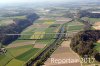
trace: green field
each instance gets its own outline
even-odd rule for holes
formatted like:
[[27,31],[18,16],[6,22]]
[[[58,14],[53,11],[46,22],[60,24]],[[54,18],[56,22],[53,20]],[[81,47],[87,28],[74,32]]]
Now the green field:
[[44,24],[42,23],[49,22],[55,22],[55,20],[39,20],[35,21],[35,23]]
[[[56,29],[60,30],[57,28],[61,26],[58,24],[52,24],[52,25],[48,27],[45,31],[45,33],[51,33],[49,34],[44,34],[43,39],[45,40],[37,40],[36,43],[41,44],[49,44],[53,43],[55,39],[52,38],[55,38],[56,34],[54,33],[58,33],[54,31],[58,30]],[[52,26],[56,26],[57,27],[52,27]],[[52,33],[53,33],[53,34],[52,35]]]
[[23,66],[24,62],[16,59],[14,59],[10,61],[6,66]]
[[85,25],[83,23],[76,20],[70,22],[66,25]]
[[93,18],[83,17],[82,19],[86,20],[92,22],[90,23],[100,22],[100,18]]
[[14,57],[18,56],[31,49],[32,47],[33,49],[33,45],[24,45],[26,46],[22,46],[13,48],[10,48],[6,49],[10,52],[8,53],[12,53],[10,54],[14,56],[12,57]]
[[96,45],[94,49],[98,51],[99,53],[100,51],[100,43],[95,43],[95,45]]
[[[9,48],[7,53],[3,55],[0,55],[0,66],[5,66],[3,65],[9,66],[13,66],[13,65],[16,66],[21,66],[32,57],[41,49],[37,48],[33,48],[33,46],[31,45],[27,45],[29,46],[25,46],[13,48]],[[15,64],[16,65],[14,65],[14,64]]]
[[33,48],[29,50],[15,58],[22,61],[28,61],[33,55],[34,57],[34,53],[35,54],[40,50],[37,48]]
[[52,43],[56,40],[54,39],[48,39],[46,40],[37,40],[36,43],[39,44],[47,44],[47,45]]
[[76,20],[65,24],[66,26],[67,31],[78,31],[83,30],[84,24],[83,23]]
[[2,66],[6,65],[9,61],[13,59],[13,57],[8,51],[6,54],[0,55],[0,66]]
[[28,35],[23,35],[18,39],[29,39],[34,33],[36,29],[36,28],[33,27],[33,29],[31,26],[27,28],[20,34],[30,34]]
[[76,26],[72,25],[74,26],[69,26],[68,28],[68,32],[69,31],[81,30],[83,29],[83,25],[74,25]]

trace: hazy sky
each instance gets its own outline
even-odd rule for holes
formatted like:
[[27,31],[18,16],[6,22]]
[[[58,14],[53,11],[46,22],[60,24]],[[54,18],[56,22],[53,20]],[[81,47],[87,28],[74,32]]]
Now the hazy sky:
[[[11,3],[17,3],[30,2],[64,2],[64,1],[68,2],[81,1],[88,1],[86,0],[0,0],[0,4]],[[90,1],[91,1],[92,0],[90,0]]]
[[44,1],[49,2],[47,1],[52,2],[53,2],[66,1],[81,1],[79,0],[0,0],[0,3],[13,3],[18,2],[16,3],[21,2],[46,2]]

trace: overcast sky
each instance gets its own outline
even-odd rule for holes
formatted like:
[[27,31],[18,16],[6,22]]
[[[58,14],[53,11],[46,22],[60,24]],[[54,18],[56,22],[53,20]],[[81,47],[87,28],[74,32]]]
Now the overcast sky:
[[[5,3],[23,3],[23,2],[33,2],[34,4],[35,2],[65,2],[66,1],[66,2],[74,2],[74,1],[87,1],[87,0],[0,0],[0,4],[5,4]],[[92,0],[90,0],[91,2]],[[93,0],[93,1],[95,1]],[[89,0],[88,0],[89,1]]]
[[9,3],[22,2],[46,2],[44,1],[54,2],[65,1],[69,1],[67,2],[72,1],[81,1],[79,0],[0,0],[0,3]]

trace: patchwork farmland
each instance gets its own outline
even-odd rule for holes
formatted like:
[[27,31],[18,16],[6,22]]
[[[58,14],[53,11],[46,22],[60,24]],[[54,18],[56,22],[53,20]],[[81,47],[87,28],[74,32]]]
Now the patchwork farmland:
[[0,66],[100,66],[100,2],[95,0],[91,0],[91,3],[89,0],[79,1],[64,0],[64,1],[60,0],[56,1],[52,0],[38,1],[39,0],[34,1],[34,3],[27,0],[28,1],[25,0],[25,2],[17,1],[12,2],[12,0],[9,1],[9,5],[6,1],[6,4],[2,2],[4,1],[4,0],[0,1],[0,48]]
[[67,31],[67,36],[70,37],[74,37],[72,36],[79,32],[84,30],[84,26],[85,26],[83,23],[76,20],[74,20],[68,23],[65,23],[65,24]]
[[[18,39],[8,45],[4,46],[6,48],[7,52],[7,53],[0,55],[0,66],[27,66],[25,65],[30,66],[28,65],[39,66],[36,64],[41,63],[41,65],[48,65],[46,66],[52,65],[52,66],[56,64],[52,64],[50,63],[50,59],[49,57],[59,58],[64,59],[65,57],[75,59],[75,58],[79,59],[78,55],[70,49],[70,41],[71,43],[70,38],[71,38],[79,32],[84,30],[85,25],[83,23],[76,19],[62,17],[61,15],[59,16],[57,16],[57,14],[52,16],[51,14],[47,15],[45,15],[47,14],[43,15],[38,19],[31,25],[23,30],[18,36],[21,36],[19,37],[18,38]],[[75,63],[69,64],[66,65],[74,66],[76,65],[77,66],[81,66],[81,63],[79,62]],[[98,51],[100,50],[99,47],[99,43],[96,43],[96,45],[95,49]],[[17,16],[12,18],[18,18],[22,19],[26,17],[23,16]],[[1,21],[0,23],[3,25],[5,25],[5,23],[3,23],[7,21]],[[9,21],[8,24],[13,23],[13,21],[6,20]],[[62,42],[62,41],[67,38],[67,41]],[[90,21],[93,21],[93,18],[90,18]],[[59,64],[61,65],[65,65],[66,64]],[[57,63],[56,66],[59,66]],[[94,22],[92,23],[96,23],[98,22]],[[61,36],[60,38],[58,37]],[[11,17],[10,19],[12,19]],[[62,28],[63,26],[63,30]],[[69,37],[69,41],[68,39]],[[98,20],[99,22],[99,19]],[[59,34],[60,33],[62,34]],[[65,36],[62,36],[63,35]],[[42,61],[44,62],[41,62]]]
[[[25,31],[21,32],[22,35],[15,41],[10,44],[7,46],[4,47],[7,49],[7,53],[3,55],[0,55],[0,61],[1,59],[0,64],[0,66],[5,66],[3,65],[7,66],[11,66],[13,65],[17,66],[21,66],[26,63],[32,58],[34,58],[36,54],[42,51],[42,49],[43,49],[47,46],[54,42],[56,40],[54,39],[48,39],[50,38],[55,38],[56,36],[56,32],[57,34],[62,25],[70,21],[72,19],[64,18],[63,22],[58,22],[58,21],[53,19],[52,21],[50,18],[41,18],[39,19],[33,23],[34,24],[30,26],[23,30]],[[39,39],[46,39],[48,40],[38,40]],[[53,33],[51,34],[49,36],[49,33]],[[29,39],[31,40],[26,40]],[[36,39],[37,39],[37,40],[33,40]]]

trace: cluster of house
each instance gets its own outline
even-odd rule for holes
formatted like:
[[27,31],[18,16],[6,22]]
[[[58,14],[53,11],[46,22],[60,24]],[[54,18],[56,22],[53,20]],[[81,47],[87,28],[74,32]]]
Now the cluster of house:
[[8,51],[4,48],[0,48],[0,55],[6,53]]

